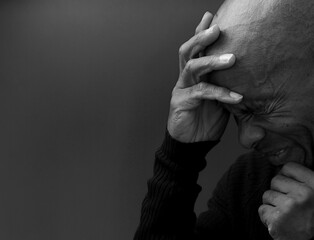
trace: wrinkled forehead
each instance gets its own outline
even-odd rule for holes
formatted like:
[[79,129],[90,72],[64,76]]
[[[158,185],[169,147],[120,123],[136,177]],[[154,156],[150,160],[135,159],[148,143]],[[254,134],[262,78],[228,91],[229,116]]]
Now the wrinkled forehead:
[[314,1],[308,0],[226,0],[220,8],[214,18],[212,24],[218,24],[221,30],[221,34],[218,40],[205,51],[207,55],[227,53],[234,53],[237,59],[236,64],[231,69],[210,73],[207,79],[210,82],[224,86],[242,93],[251,93],[263,87],[265,91],[271,91],[271,88],[283,81],[295,81],[300,75],[313,69],[313,48],[312,43],[314,39]]

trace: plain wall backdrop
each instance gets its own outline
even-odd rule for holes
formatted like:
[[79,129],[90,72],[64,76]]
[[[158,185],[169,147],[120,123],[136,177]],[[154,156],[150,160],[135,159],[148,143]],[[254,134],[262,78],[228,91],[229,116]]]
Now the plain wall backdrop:
[[[132,239],[139,221],[141,203],[147,190],[146,182],[152,175],[154,155],[164,136],[171,91],[178,77],[178,47],[192,36],[195,28],[206,10],[215,12],[222,1],[216,0],[131,0],[3,0],[0,4],[0,196],[0,239],[11,240],[91,240],[116,240]],[[237,142],[237,132],[233,119],[221,142],[208,156],[208,166],[201,174],[199,182],[204,188],[196,204],[196,213],[206,209],[206,204],[216,183],[223,173],[242,151]]]

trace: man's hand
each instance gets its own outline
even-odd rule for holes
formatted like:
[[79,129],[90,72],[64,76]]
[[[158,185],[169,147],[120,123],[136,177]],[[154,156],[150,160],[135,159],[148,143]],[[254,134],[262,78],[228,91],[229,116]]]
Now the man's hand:
[[186,143],[211,140],[219,140],[224,131],[229,118],[229,113],[218,104],[218,101],[233,104],[239,103],[242,99],[241,95],[231,92],[224,88],[200,81],[202,76],[214,70],[219,70],[231,67],[235,62],[235,55],[229,54],[210,56],[202,56],[202,52],[211,44],[218,39],[220,32],[219,27],[215,25],[209,28],[213,15],[207,12],[196,29],[196,35],[181,46],[179,51],[180,71],[180,75],[175,87],[173,89],[167,128],[171,136],[179,141]]
[[263,196],[263,205],[261,205],[258,211],[262,222],[264,223],[273,239],[278,240],[310,240],[314,235],[314,172],[307,168],[299,164],[290,162],[283,166],[279,174],[274,177],[271,182],[271,190],[266,191]]

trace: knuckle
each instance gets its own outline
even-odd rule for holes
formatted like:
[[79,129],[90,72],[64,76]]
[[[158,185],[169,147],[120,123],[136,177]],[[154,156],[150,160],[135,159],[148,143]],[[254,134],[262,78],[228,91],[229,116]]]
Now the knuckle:
[[199,83],[195,85],[189,89],[189,96],[190,94],[192,98],[196,98],[201,97],[205,94],[206,89],[206,85],[205,84],[201,82],[202,83]]
[[205,45],[204,41],[206,37],[206,32],[204,31],[199,31],[201,32],[197,32],[199,33],[195,35],[194,44],[196,45],[200,45],[204,47],[205,47],[204,43]]
[[170,109],[174,110],[175,108],[176,110],[179,104],[178,100],[177,99],[173,99],[172,101],[171,99],[170,105]]
[[204,34],[204,31],[200,32],[199,33],[195,35],[194,41],[195,43],[199,43],[201,40]]
[[220,87],[216,86],[212,86],[211,90],[213,95],[217,97],[224,95],[223,94],[223,89]]
[[271,184],[271,188],[273,188],[277,186],[279,179],[278,178],[280,177],[276,176],[271,180],[270,186]]
[[201,27],[202,26],[198,25],[195,30],[195,35],[199,33],[201,31]]
[[182,44],[179,48],[178,52],[179,56],[184,56],[186,52],[186,45],[184,44]]
[[212,66],[217,62],[218,58],[217,56],[213,55],[212,55],[208,57],[207,62],[207,66]]
[[261,205],[258,209],[259,216],[262,217],[264,214],[264,210],[265,212],[263,205]]
[[195,61],[196,60],[193,59],[189,60],[186,64],[185,68],[185,72],[191,74],[193,73],[193,69],[195,62]]
[[191,87],[187,89],[186,94],[188,98],[194,97],[193,96],[196,94],[197,90],[197,86],[198,88],[197,84],[196,86]]
[[214,69],[213,68],[215,65],[215,58],[211,56],[209,57],[208,57],[205,63],[206,67],[210,69]]
[[262,196],[263,199],[267,197],[268,195],[268,191],[265,191]]
[[301,191],[300,203],[306,202],[312,199],[313,197],[313,190],[308,187],[303,187]]
[[171,98],[170,103],[171,106],[175,106],[179,105],[180,101],[180,91],[178,89],[174,88],[171,94]]
[[287,209],[291,209],[296,204],[295,199],[291,198],[287,198],[284,203],[284,204]]
[[171,98],[175,98],[178,94],[178,92],[181,90],[176,88],[178,87],[174,87],[171,93]]
[[268,190],[269,191],[265,191],[262,196],[263,201],[264,200],[268,199],[270,195],[270,191]]
[[195,85],[196,90],[195,88],[195,90],[200,93],[205,91],[206,87],[205,83],[201,82],[199,84]]
[[177,106],[178,104],[178,99],[177,98],[173,96],[170,101],[170,106],[173,107]]

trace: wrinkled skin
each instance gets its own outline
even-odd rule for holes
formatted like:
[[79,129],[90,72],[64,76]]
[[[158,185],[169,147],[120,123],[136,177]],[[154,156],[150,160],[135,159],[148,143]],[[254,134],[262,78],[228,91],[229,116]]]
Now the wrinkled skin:
[[211,73],[208,77],[208,82],[214,83],[244,95],[243,101],[236,106],[224,105],[235,117],[239,127],[239,140],[244,147],[251,148],[264,153],[288,147],[290,152],[284,162],[274,163],[278,165],[293,161],[312,167],[314,124],[314,20],[314,2],[309,0],[286,0],[280,1],[266,0],[227,0],[221,7],[215,17],[212,24],[218,24],[222,32],[219,40],[207,50],[207,55],[230,52],[235,54],[237,60],[235,66],[227,70]]
[[[208,82],[225,87],[244,96],[243,101],[237,105],[221,104],[233,114],[238,125],[239,131],[239,141],[244,147],[251,148],[262,155],[273,164],[279,167],[284,166],[274,178],[269,190],[263,196],[263,204],[259,210],[260,219],[267,227],[271,236],[276,240],[306,240],[314,236],[314,182],[313,159],[314,112],[314,1],[308,0],[226,0],[215,16],[212,24],[218,24],[222,32],[219,40],[207,49],[206,54],[209,55],[229,52],[234,53],[237,59],[235,66],[229,69],[209,74],[206,78]],[[277,152],[284,149],[282,155]]]

